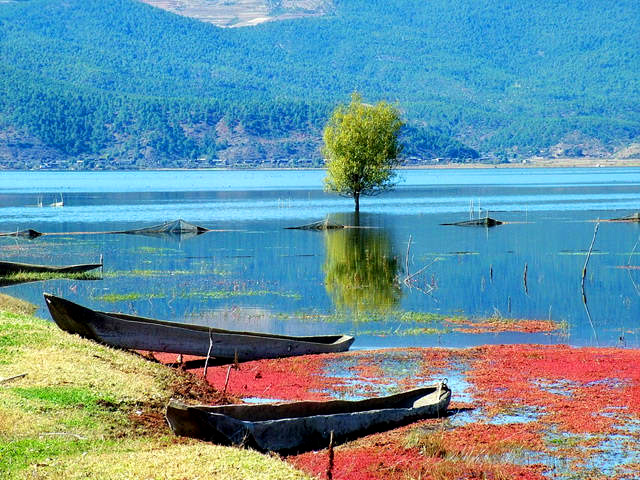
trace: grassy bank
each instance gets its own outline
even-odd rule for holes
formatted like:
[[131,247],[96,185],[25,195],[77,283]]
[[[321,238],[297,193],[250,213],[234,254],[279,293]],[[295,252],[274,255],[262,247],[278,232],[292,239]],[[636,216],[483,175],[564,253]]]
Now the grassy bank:
[[[231,479],[293,479],[308,478],[280,460],[250,451],[216,446],[174,436],[166,424],[163,414],[166,403],[172,396],[194,401],[213,403],[220,400],[219,394],[201,380],[126,352],[111,349],[62,332],[49,322],[32,316],[34,307],[27,303],[0,294],[0,478],[17,479],[67,479],[84,478],[107,479],[169,479],[202,478]],[[7,379],[22,374],[27,374],[12,380]]]

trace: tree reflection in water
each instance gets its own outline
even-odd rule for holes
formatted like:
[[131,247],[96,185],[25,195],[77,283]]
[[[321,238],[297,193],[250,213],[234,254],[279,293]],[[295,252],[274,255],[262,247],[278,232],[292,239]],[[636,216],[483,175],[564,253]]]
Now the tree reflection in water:
[[389,311],[399,302],[402,292],[398,279],[399,260],[393,251],[391,242],[386,231],[382,229],[352,228],[325,232],[326,257],[324,265],[325,287],[333,302],[338,310],[350,310],[356,313],[368,312],[373,313],[381,313]]

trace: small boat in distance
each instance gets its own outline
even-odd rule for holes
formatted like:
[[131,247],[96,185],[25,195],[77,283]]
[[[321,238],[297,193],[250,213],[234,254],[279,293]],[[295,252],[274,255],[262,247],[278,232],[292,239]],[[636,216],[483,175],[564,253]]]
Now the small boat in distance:
[[32,229],[19,230],[21,231],[16,230],[15,232],[6,232],[0,233],[0,237],[19,237],[31,239],[37,238],[43,235],[42,233]]
[[196,236],[210,231],[209,229],[198,225],[192,224],[181,219],[173,220],[160,224],[142,228],[129,230],[110,232],[108,233],[135,234],[153,236],[162,236],[189,237]]
[[26,263],[0,261],[0,276],[3,276],[22,272],[27,273],[84,273],[99,268],[103,266],[102,262],[95,264],[82,264],[58,266],[30,264]]
[[55,201],[49,205],[52,207],[63,207],[64,205],[64,201],[61,193],[60,196],[60,201]]
[[336,400],[321,402],[312,401],[272,404],[205,406],[189,406],[172,399],[167,408],[166,417],[171,428],[177,435],[191,437],[227,445],[241,445],[261,451],[272,451],[284,454],[294,454],[329,446],[331,431],[336,444],[372,433],[384,431],[425,418],[444,416],[450,400],[451,391],[443,381],[437,384],[387,396],[356,401]]
[[211,356],[220,359],[244,361],[312,354],[347,351],[354,340],[352,336],[342,335],[310,336],[304,337],[224,330],[203,326],[158,320],[126,314],[95,311],[65,299],[44,293],[45,301],[53,319],[61,329],[110,346],[120,348],[192,355],[203,357]]
[[465,221],[461,221],[452,223],[442,223],[439,225],[450,226],[471,226],[492,227],[504,224],[504,221],[497,220],[487,216],[482,218],[474,219]]
[[619,222],[640,223],[640,212],[635,212],[631,214],[623,217],[615,218],[607,220],[607,221],[612,222]]

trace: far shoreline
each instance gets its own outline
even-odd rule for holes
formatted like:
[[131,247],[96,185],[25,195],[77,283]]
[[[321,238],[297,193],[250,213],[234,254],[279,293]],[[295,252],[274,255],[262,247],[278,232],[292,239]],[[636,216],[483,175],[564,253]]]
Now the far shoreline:
[[[442,162],[420,165],[400,165],[395,169],[402,170],[488,169],[525,169],[548,168],[617,168],[640,167],[640,158],[602,158],[592,157],[570,158],[552,158],[532,157],[519,162],[498,163],[466,162]],[[166,171],[170,172],[203,171],[323,171],[325,167],[263,167],[257,166],[253,168],[240,167],[236,168],[232,167],[224,168],[219,167],[205,168],[151,168],[129,169],[61,169],[48,168],[44,169],[0,169],[4,172],[77,172],[81,173],[92,172],[137,172]]]

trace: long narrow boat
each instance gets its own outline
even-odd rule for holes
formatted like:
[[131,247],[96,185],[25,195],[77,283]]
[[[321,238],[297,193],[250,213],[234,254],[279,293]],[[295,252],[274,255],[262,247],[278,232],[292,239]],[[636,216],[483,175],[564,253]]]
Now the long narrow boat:
[[183,239],[190,238],[210,231],[210,229],[178,219],[178,220],[166,222],[162,224],[136,229],[120,231],[108,232],[109,233],[134,234],[158,237],[168,236]]
[[473,226],[488,227],[492,227],[504,224],[504,221],[497,220],[487,216],[482,218],[474,219],[465,221],[461,221],[452,223],[443,223],[439,225],[447,226]]
[[262,451],[272,451],[284,454],[298,453],[329,446],[331,431],[336,444],[371,433],[383,431],[413,422],[420,419],[445,415],[452,393],[445,383],[438,384],[388,396],[356,401],[335,400],[323,402],[301,402],[273,404],[207,406],[189,406],[172,399],[167,408],[166,417],[172,429],[177,435],[197,438],[227,445],[242,445]]
[[102,263],[92,264],[83,264],[59,266],[30,264],[24,263],[0,261],[0,276],[5,275],[14,274],[19,272],[34,273],[82,273],[102,267]]
[[121,348],[193,355],[205,357],[209,355],[216,358],[237,359],[243,361],[311,354],[347,351],[354,340],[353,336],[335,335],[301,337],[225,330],[203,326],[158,320],[126,314],[95,311],[62,298],[44,293],[45,301],[53,319],[61,329],[110,346]]
[[33,229],[28,229],[24,230],[18,231],[0,233],[0,237],[22,237],[32,239],[42,236],[42,233],[37,231]]

